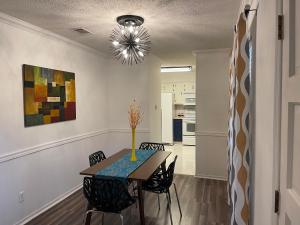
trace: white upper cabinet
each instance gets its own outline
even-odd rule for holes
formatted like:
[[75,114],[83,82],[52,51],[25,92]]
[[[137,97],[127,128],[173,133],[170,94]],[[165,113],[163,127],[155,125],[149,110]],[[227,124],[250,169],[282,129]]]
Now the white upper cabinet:
[[173,93],[174,100],[174,104],[184,104],[184,93],[195,93],[195,83],[191,82],[169,82],[167,83],[162,83],[161,87],[161,91],[165,93]]

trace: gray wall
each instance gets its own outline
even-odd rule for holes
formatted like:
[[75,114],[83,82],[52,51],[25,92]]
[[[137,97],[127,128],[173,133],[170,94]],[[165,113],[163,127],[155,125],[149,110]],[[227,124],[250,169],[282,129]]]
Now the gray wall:
[[[159,77],[159,59],[153,56],[148,56],[148,60],[138,67],[132,67],[125,66],[114,60],[107,59],[100,53],[77,43],[0,13],[0,65],[1,71],[0,75],[2,83],[0,99],[1,104],[0,121],[0,176],[1,180],[0,197],[0,225],[20,224],[46,209],[79,188],[83,182],[79,172],[88,167],[88,154],[100,149],[108,156],[118,150],[130,146],[131,136],[128,121],[128,104],[134,98],[140,101],[144,115],[143,123],[137,128],[137,144],[142,141],[149,140],[150,133],[155,131],[157,124],[149,126],[150,117],[149,108],[160,104],[160,94],[156,95],[149,96],[149,82],[158,87],[156,93],[160,93],[160,87],[159,80],[153,81],[152,75],[156,72],[156,77]],[[76,120],[40,126],[24,128],[22,74],[22,63],[75,72],[76,76],[76,86],[77,116]],[[18,203],[18,195],[20,191],[24,191],[24,203]]]
[[197,51],[196,78],[196,89],[197,113],[196,117],[197,121],[196,142],[196,176],[217,179],[227,179],[227,131],[229,102],[229,80],[228,82],[229,53],[229,49],[216,49],[216,50]]

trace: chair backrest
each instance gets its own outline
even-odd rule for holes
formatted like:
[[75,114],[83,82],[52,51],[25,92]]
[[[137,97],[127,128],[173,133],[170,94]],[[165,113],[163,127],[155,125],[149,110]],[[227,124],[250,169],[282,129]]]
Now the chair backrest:
[[98,151],[90,155],[89,156],[89,160],[90,166],[92,166],[100,162],[105,159],[106,159],[106,158],[105,154],[101,151]]
[[154,150],[161,151],[165,151],[164,146],[162,143],[145,142],[144,142],[140,145],[139,149],[144,150]]
[[131,205],[135,202],[134,198],[129,194],[126,184],[122,181],[117,179],[107,178],[99,178],[85,177],[83,183],[83,191],[85,196],[89,202],[92,207],[94,207],[99,211],[115,213],[120,213],[124,209]]
[[164,174],[163,180],[164,179],[165,186],[169,187],[171,186],[173,182],[174,174],[175,166],[177,158],[177,154],[174,159],[170,164],[168,167],[168,168]]

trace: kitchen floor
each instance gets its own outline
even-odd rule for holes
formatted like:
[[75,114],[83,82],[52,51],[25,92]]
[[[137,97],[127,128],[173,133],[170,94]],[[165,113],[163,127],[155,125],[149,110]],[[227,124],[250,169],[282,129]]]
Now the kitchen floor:
[[171,151],[172,155],[168,157],[167,164],[168,164],[174,159],[175,155],[179,155],[178,156],[175,168],[175,172],[176,174],[195,175],[195,146],[187,146],[183,145],[180,143],[176,143],[173,145],[165,145],[165,150],[167,151]]

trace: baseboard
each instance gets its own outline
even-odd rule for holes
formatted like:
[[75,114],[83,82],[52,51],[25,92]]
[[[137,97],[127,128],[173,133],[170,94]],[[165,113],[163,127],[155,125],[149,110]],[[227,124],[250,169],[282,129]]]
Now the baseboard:
[[227,181],[227,178],[226,177],[218,176],[210,175],[198,174],[194,176],[197,178],[209,179],[216,180]]
[[82,188],[82,184],[79,184],[67,192],[59,196],[52,201],[48,203],[42,207],[40,209],[36,210],[27,216],[16,223],[13,225],[23,225],[27,223],[38,216],[43,213],[49,209],[62,201],[77,191]]

